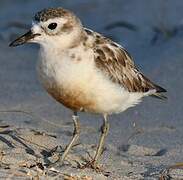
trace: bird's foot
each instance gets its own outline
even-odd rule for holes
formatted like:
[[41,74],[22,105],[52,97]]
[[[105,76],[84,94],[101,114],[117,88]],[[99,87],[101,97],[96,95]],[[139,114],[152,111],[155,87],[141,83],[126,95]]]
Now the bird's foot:
[[102,167],[97,164],[95,160],[90,160],[92,161],[89,161],[83,165],[80,165],[79,169],[80,168],[81,169],[90,168],[96,171],[97,172],[102,172],[103,171]]

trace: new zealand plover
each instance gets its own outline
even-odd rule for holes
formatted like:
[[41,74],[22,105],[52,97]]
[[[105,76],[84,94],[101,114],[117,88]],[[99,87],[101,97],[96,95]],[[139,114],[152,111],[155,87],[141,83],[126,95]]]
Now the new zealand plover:
[[134,106],[140,102],[144,96],[152,96],[160,98],[166,98],[163,94],[166,90],[152,82],[139,71],[135,65],[132,58],[124,48],[118,44],[100,34],[83,27],[81,21],[71,12],[62,8],[48,8],[37,13],[34,17],[31,30],[11,43],[10,46],[18,46],[28,42],[40,44],[40,58],[38,62],[37,68],[40,80],[47,92],[59,102],[73,111],[74,131],[71,142],[67,145],[61,159],[63,162],[71,147],[79,137],[80,127],[77,112],[89,112],[103,115],[103,124],[101,128],[101,137],[93,160],[86,165],[95,168],[103,149],[104,141],[109,129],[109,124],[106,116],[116,113],[119,113],[124,111],[130,107]]

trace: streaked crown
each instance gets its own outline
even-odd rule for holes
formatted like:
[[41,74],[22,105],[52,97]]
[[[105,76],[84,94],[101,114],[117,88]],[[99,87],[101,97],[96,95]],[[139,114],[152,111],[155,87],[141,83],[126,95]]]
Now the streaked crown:
[[50,19],[62,17],[67,17],[74,16],[73,13],[65,9],[58,7],[60,8],[52,8],[44,9],[36,13],[34,17],[34,20],[39,22],[41,22],[39,21],[44,22]]

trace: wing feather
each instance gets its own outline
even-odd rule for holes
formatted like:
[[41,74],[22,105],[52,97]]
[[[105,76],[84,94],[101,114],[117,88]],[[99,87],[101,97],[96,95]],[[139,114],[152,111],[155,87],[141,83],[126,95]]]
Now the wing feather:
[[110,40],[110,39],[106,38],[99,34],[94,32],[92,32],[87,29],[87,31],[95,37],[94,49],[96,66],[107,76],[115,83],[117,83],[124,87],[124,88],[130,92],[141,92],[146,93],[152,90],[156,90],[151,92],[157,93],[166,92],[166,90],[157,85],[152,82],[139,71],[136,67],[132,58],[129,54],[124,48]]

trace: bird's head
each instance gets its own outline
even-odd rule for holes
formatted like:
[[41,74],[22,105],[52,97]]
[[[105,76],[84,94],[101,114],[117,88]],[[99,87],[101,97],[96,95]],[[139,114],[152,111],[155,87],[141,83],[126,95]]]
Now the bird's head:
[[21,45],[27,43],[31,42],[33,43],[37,43],[44,47],[49,47],[49,48],[53,47],[58,46],[61,48],[66,48],[74,45],[79,39],[82,35],[82,26],[79,19],[72,13],[69,11],[62,8],[48,8],[50,9],[45,9],[39,12],[34,16],[31,29],[26,33],[12,42],[10,45],[12,47]]

